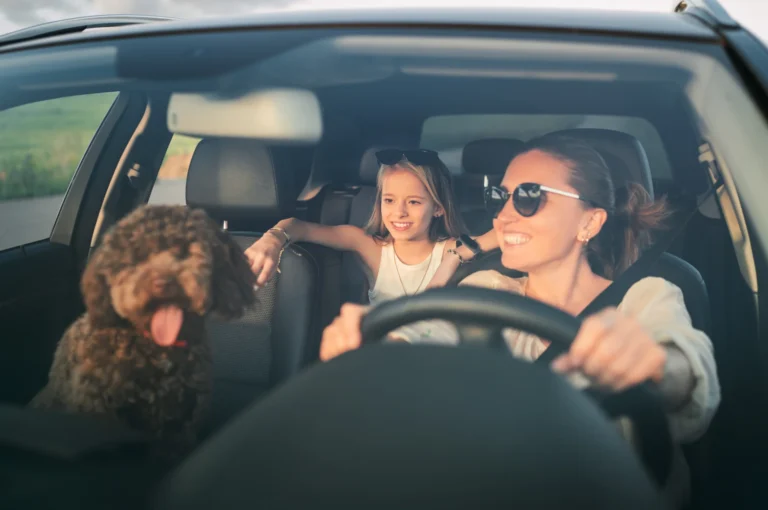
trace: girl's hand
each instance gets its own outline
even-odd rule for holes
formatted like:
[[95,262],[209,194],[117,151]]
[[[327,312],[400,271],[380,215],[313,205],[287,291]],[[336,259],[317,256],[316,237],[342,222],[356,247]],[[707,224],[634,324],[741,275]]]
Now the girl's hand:
[[579,370],[599,383],[617,392],[650,379],[658,383],[662,381],[667,355],[666,350],[649,336],[636,320],[621,314],[614,308],[609,308],[585,319],[569,351],[553,361],[552,368],[555,372],[565,373],[575,370]]
[[274,274],[278,267],[279,256],[286,243],[270,233],[266,233],[244,252],[250,263],[251,269],[257,276],[257,285],[262,286],[267,283]]
[[359,348],[362,342],[362,338],[360,329],[362,319],[370,307],[361,305],[349,303],[345,303],[341,308],[340,315],[336,317],[332,323],[326,327],[323,333],[320,349],[320,360],[327,361],[345,352]]
[[[463,245],[456,249],[456,240],[451,240],[446,247],[446,251],[438,268],[426,287],[426,289],[436,288],[445,286],[455,273],[460,266],[462,261],[468,262],[474,259],[475,255],[469,248]],[[481,249],[484,247],[481,244]]]

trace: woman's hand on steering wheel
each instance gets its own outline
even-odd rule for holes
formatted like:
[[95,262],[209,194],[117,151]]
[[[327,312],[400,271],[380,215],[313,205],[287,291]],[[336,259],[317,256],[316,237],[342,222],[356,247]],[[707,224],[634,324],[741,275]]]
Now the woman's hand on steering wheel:
[[320,349],[320,360],[327,361],[345,352],[359,348],[362,344],[361,323],[364,316],[370,307],[361,305],[349,303],[345,303],[341,308],[340,313],[333,321],[330,325],[326,327],[323,333]]
[[648,380],[660,382],[663,377],[667,354],[665,349],[655,341],[650,336],[635,319],[622,314],[614,308],[608,308],[584,320],[574,341],[567,353],[561,355],[552,362],[552,370],[563,373],[579,370],[600,384],[617,392]]
[[[649,336],[635,319],[622,314],[614,308],[608,308],[585,319],[569,351],[552,362],[552,369],[560,373],[566,373],[579,370],[604,387],[619,391],[648,380],[659,383],[663,377],[667,351]],[[342,306],[340,315],[324,330],[320,348],[320,360],[327,361],[349,351],[359,348],[362,344],[361,322],[370,307],[348,303]]]

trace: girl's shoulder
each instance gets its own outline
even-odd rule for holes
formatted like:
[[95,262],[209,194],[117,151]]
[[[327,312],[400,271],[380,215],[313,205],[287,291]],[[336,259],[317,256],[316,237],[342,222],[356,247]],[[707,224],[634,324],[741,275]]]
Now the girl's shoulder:
[[467,285],[507,291],[523,294],[527,277],[522,277],[514,278],[506,276],[494,270],[486,270],[473,273],[461,281],[459,285],[463,286]]

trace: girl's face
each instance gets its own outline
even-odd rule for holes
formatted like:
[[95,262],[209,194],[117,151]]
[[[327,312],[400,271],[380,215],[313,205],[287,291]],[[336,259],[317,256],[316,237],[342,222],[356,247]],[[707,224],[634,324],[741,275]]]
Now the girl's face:
[[[531,217],[522,216],[514,207],[512,197],[508,200],[493,223],[502,253],[502,263],[505,267],[531,273],[545,267],[555,266],[570,258],[580,256],[585,245],[580,239],[586,234],[593,238],[599,229],[595,216],[595,210],[587,207],[583,201],[542,190],[541,205]],[[521,183],[535,183],[566,192],[577,193],[569,183],[570,170],[566,164],[545,152],[534,150],[517,156],[508,166],[500,187],[512,194]]]
[[442,211],[433,199],[427,189],[418,178],[410,171],[394,166],[391,170],[387,171],[382,180],[381,215],[385,226],[393,240],[412,241],[418,241],[428,239],[430,226],[434,218],[441,215]]

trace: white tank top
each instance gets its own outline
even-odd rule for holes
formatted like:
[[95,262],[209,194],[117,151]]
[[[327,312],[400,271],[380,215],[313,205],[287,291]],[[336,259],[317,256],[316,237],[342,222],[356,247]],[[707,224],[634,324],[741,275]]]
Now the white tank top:
[[375,305],[381,302],[406,295],[412,295],[424,290],[440,266],[446,241],[436,243],[430,255],[422,261],[413,265],[408,265],[402,262],[396,255],[393,243],[383,245],[377,278],[373,289],[368,292],[370,304]]

